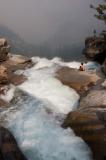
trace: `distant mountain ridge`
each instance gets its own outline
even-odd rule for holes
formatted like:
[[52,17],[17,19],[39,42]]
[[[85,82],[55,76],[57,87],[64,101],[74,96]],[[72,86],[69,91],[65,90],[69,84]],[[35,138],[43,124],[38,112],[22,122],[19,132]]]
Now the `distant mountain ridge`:
[[20,53],[28,56],[29,54],[29,56],[34,54],[35,50],[35,49],[34,45],[30,44],[29,44],[22,39],[21,39],[19,35],[15,33],[10,29],[6,26],[0,24],[0,37],[4,37],[8,40],[11,47],[11,52],[13,52],[15,54],[20,54]]
[[19,54],[27,56],[37,56],[49,58],[58,57],[60,57],[67,61],[72,60],[76,60],[81,58],[82,47],[81,44],[76,44],[70,45],[72,44],[67,45],[59,42],[59,40],[58,36],[51,37],[50,39],[42,44],[37,45],[33,43],[28,43],[24,40],[17,34],[15,33],[10,29],[8,27],[1,24],[0,25],[0,38],[3,37],[4,37],[8,40],[11,47],[11,52],[15,54]]

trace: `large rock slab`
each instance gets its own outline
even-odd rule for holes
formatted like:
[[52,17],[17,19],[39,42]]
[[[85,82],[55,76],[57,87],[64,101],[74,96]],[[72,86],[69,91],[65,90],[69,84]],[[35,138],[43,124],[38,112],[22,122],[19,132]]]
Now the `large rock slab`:
[[85,71],[79,71],[78,69],[74,69],[66,67],[63,67],[59,69],[56,74],[56,78],[58,78],[63,84],[68,86],[74,89],[79,93],[81,94],[88,90],[89,90],[89,88],[97,83],[97,82],[100,78],[96,73],[92,73]]
[[26,56],[16,55],[10,55],[10,56],[7,61],[5,61],[1,64],[4,66],[7,68],[8,68],[9,71],[15,72],[17,70],[29,68],[33,66],[33,62],[32,62],[31,58],[25,57]]
[[26,158],[19,148],[15,139],[11,133],[6,129],[4,127],[0,127],[0,160],[27,160]]
[[69,113],[62,126],[63,127],[65,128],[70,127],[73,129],[76,134],[77,135],[83,138],[83,139],[90,147],[93,153],[94,159],[95,160],[105,160],[106,158],[106,105],[104,106],[96,106],[88,107],[88,109],[85,105],[85,108],[82,109],[80,108],[76,111]]

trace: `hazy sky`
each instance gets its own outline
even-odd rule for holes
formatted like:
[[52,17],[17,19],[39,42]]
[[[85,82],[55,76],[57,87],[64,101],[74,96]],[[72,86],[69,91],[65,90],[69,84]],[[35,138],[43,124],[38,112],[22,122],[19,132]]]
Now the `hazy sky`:
[[98,31],[100,30],[104,27],[103,23],[100,22],[93,17],[93,12],[89,7],[89,6],[92,2],[96,2],[98,0],[0,0],[0,23],[6,25],[11,29],[17,33],[23,38],[28,41],[37,44],[45,42],[54,39],[64,44],[65,43],[70,43],[70,41],[72,41],[78,43],[83,40],[85,36],[87,36],[92,33],[92,31],[95,27]]

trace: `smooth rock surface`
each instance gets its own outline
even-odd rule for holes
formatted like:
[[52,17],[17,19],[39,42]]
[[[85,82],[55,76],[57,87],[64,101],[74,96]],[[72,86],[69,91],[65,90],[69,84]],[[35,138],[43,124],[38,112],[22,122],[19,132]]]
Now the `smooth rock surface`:
[[57,71],[56,76],[63,84],[68,86],[74,89],[79,93],[81,94],[89,90],[91,86],[95,85],[100,78],[96,73],[92,73],[91,71],[91,73],[86,71],[79,71],[78,69],[74,69],[66,67],[63,67],[61,68]]

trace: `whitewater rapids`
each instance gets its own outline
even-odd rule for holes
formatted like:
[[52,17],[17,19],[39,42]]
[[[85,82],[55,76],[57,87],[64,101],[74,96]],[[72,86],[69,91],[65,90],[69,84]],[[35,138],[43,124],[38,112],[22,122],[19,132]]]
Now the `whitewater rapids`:
[[[21,149],[26,156],[28,160],[91,160],[91,152],[87,145],[85,144],[83,140],[75,135],[71,129],[64,129],[60,127],[65,117],[68,113],[76,108],[79,100],[79,96],[76,91],[68,87],[63,85],[60,81],[55,78],[55,73],[59,65],[62,66],[66,66],[76,68],[78,68],[80,64],[79,62],[71,62],[67,63],[63,62],[59,59],[47,60],[48,59],[33,58],[33,61],[37,64],[31,68],[24,71],[17,71],[18,74],[24,73],[29,79],[17,88],[25,94],[16,96],[14,102],[12,103],[12,107],[3,113],[6,118],[7,123],[9,128],[15,137]],[[93,67],[97,64],[90,63],[92,64],[87,63],[86,66],[89,69],[94,67],[95,68],[99,66]],[[14,88],[12,93],[16,91]],[[14,111],[11,110],[14,109]]]

